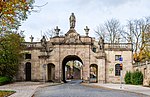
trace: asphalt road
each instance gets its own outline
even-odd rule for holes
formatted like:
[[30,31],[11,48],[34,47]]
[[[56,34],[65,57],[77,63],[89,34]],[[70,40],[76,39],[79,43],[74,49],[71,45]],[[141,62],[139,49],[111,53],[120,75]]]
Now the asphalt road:
[[124,91],[112,90],[110,90],[102,88],[96,88],[84,86],[79,83],[82,81],[79,80],[75,81],[71,81],[65,84],[54,86],[52,86],[40,88],[35,92],[34,97],[149,97],[141,94],[132,93]]

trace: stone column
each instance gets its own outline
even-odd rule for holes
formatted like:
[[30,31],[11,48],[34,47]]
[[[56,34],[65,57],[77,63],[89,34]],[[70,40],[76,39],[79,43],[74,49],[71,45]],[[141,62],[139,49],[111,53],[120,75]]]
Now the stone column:
[[54,63],[56,64],[55,67],[55,80],[56,82],[60,82],[61,80],[61,78],[62,74],[61,76],[62,72],[61,74],[62,68],[60,68],[59,62]]
[[85,82],[89,82],[89,77],[90,79],[89,72],[89,60],[85,60],[83,66],[83,81]]
[[105,68],[106,70],[105,63],[105,59],[103,58],[101,59],[99,59],[98,62],[98,83],[105,83],[106,79],[105,81],[106,77],[106,72]]

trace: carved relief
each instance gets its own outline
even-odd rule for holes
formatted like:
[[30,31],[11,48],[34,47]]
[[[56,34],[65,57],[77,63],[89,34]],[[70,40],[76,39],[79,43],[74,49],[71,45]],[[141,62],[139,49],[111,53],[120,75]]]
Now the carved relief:
[[70,44],[71,43],[81,43],[80,37],[78,33],[75,32],[75,30],[69,30],[69,31],[66,35],[64,42],[65,43],[69,44],[68,43]]

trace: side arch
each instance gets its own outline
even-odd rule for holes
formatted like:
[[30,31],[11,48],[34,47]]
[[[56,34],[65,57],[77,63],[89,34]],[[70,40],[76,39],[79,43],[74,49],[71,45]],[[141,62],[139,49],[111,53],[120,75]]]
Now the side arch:
[[96,64],[91,64],[90,67],[90,82],[93,82],[97,83],[98,81],[98,65]]
[[53,63],[49,63],[48,65],[47,63],[47,77],[49,82],[54,82],[55,80],[55,65]]

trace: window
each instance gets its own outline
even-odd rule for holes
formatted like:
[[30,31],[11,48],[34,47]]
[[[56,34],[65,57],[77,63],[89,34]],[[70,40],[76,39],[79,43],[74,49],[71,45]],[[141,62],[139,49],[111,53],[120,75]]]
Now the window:
[[31,59],[31,54],[25,54],[25,59]]
[[115,55],[115,61],[119,61],[119,60],[121,57],[121,55]]
[[116,64],[115,67],[115,76],[120,76],[120,64]]
[[92,50],[94,52],[96,52],[96,48],[94,46]]

